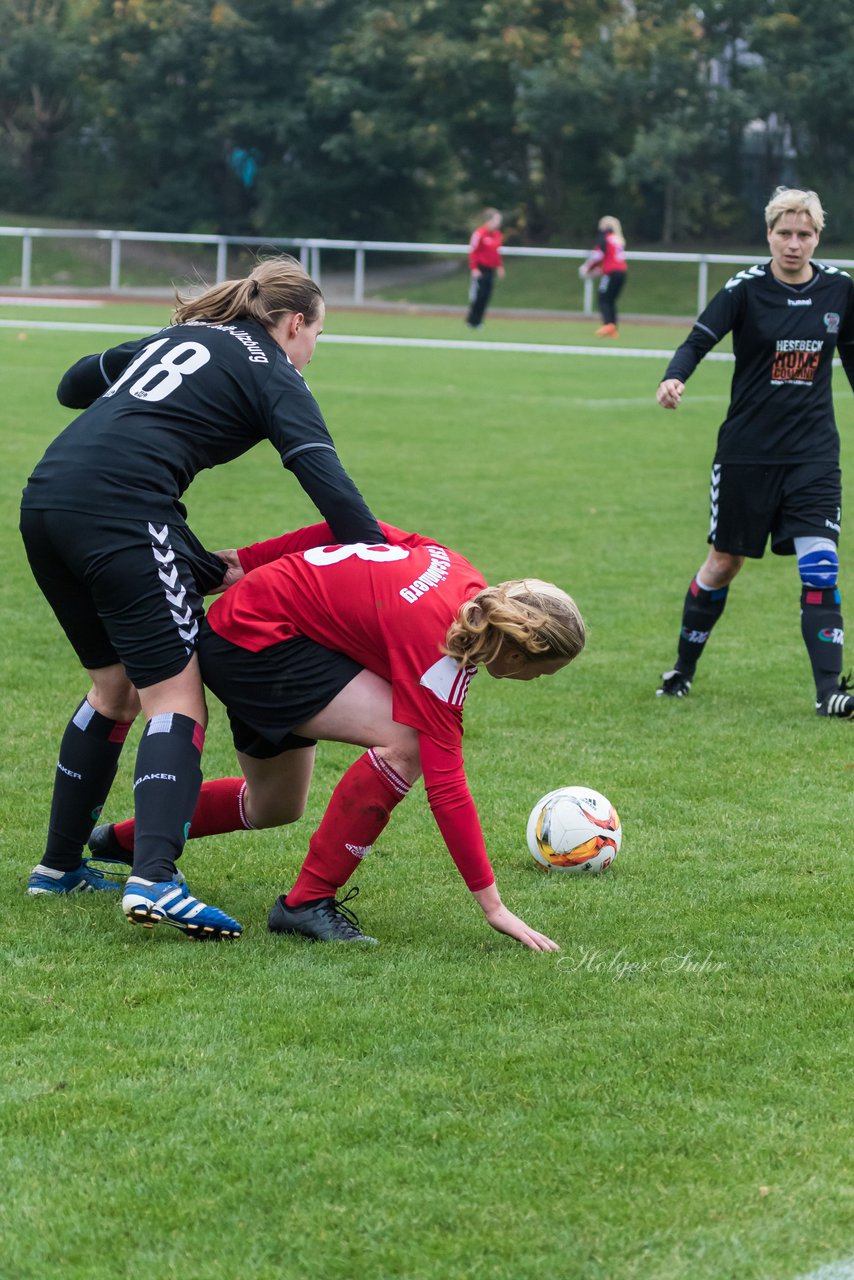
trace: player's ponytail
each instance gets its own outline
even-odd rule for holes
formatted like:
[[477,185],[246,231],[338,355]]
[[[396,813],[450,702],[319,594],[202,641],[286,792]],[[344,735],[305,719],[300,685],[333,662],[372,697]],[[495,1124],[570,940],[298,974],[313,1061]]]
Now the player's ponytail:
[[287,254],[260,261],[246,279],[225,281],[211,287],[196,297],[177,295],[177,305],[173,313],[172,323],[179,324],[194,321],[216,324],[225,324],[252,319],[272,330],[283,315],[302,313],[308,325],[317,319],[323,302],[323,293],[297,260]]
[[462,605],[447,634],[444,650],[449,656],[467,664],[483,664],[492,662],[506,644],[510,644],[531,661],[556,658],[575,659],[586,644],[584,622],[573,599],[556,585],[536,579],[510,581],[486,588]]

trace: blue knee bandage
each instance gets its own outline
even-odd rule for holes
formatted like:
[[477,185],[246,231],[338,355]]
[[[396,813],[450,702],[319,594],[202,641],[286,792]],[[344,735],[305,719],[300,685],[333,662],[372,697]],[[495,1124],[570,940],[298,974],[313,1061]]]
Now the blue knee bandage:
[[823,589],[835,587],[837,583],[839,563],[836,545],[827,537],[796,537],[794,544],[798,560],[799,573],[804,586]]

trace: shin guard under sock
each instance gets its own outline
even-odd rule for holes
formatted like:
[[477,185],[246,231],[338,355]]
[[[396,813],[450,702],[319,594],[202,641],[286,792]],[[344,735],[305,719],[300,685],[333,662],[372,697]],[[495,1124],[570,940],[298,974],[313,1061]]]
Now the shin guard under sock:
[[812,667],[816,690],[816,699],[820,702],[830,694],[838,690],[843,666],[843,623],[839,590],[835,587],[827,588],[803,587],[801,594],[801,624],[802,634]]
[[[244,777],[215,779],[203,782],[188,834],[188,840],[246,829],[253,829],[246,816],[244,806],[246,783]],[[135,820],[131,819],[113,825],[113,835],[123,850],[132,853],[134,848]]]
[[132,722],[119,722],[100,715],[85,698],[67,726],[61,744],[54,785],[45,853],[41,861],[44,866],[61,871],[73,870],[81,865],[83,847],[97,821],[115,776],[121,751]]
[[696,666],[708,640],[712,629],[724,610],[729,587],[716,590],[707,590],[701,587],[695,577],[691,583],[684,602],[682,621],[678,644],[678,656],[675,668],[689,677],[693,676]]
[[202,779],[200,762],[205,732],[193,718],[177,713],[163,713],[152,717],[143,733],[137,754],[134,785],[135,825],[133,877],[158,882],[174,879],[175,861],[183,848],[198,798]]
[[336,786],[322,821],[310,840],[309,851],[294,885],[286,899],[288,907],[296,907],[310,901],[335,895],[369,852],[388,822],[393,809],[409,792],[411,785],[371,749],[351,766]]

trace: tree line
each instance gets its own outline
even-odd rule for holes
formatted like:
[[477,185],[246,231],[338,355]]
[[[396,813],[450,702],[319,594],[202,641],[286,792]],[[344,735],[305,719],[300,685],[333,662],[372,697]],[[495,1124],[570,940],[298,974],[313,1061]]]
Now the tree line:
[[673,0],[189,0],[0,0],[3,37],[0,55],[0,207],[26,214],[138,229],[401,240],[464,239],[484,203],[504,208],[516,240],[537,245],[587,240],[602,213],[619,215],[636,241],[677,245],[699,236],[732,241],[754,235],[770,190],[780,182],[815,187],[831,214],[826,239],[846,237],[845,215],[854,198],[854,171],[848,139],[854,104],[854,0],[714,0],[696,5]]

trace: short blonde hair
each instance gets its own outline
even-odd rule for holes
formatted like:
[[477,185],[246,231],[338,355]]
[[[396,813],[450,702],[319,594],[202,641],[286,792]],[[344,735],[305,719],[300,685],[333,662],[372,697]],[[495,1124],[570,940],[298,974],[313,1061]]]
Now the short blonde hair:
[[551,583],[531,578],[509,581],[485,588],[462,605],[447,634],[444,650],[451,657],[469,664],[492,663],[505,644],[510,644],[531,661],[564,658],[572,660],[582,651],[585,643],[585,625],[575,602],[565,591]]
[[767,230],[772,230],[781,217],[788,213],[805,214],[811,219],[817,233],[821,234],[825,225],[825,214],[819,198],[815,191],[778,186],[774,191],[765,209],[765,218]]
[[625,239],[619,219],[612,215],[605,215],[599,221],[598,226],[598,230],[612,233],[619,241],[621,245],[625,246]]
[[315,321],[321,313],[323,295],[318,285],[312,280],[298,260],[289,255],[279,255],[258,262],[246,279],[228,280],[211,287],[196,297],[177,295],[177,305],[173,313],[172,323],[180,324],[195,320],[215,324],[227,324],[235,321],[253,319],[271,330],[283,315],[302,313],[309,324]]

